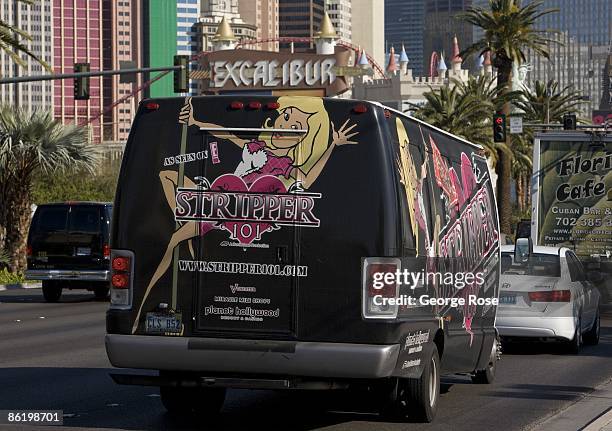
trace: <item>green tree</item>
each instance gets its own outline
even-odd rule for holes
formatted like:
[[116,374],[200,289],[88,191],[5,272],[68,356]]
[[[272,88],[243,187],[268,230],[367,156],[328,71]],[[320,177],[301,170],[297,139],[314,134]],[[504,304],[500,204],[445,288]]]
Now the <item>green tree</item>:
[[30,218],[32,199],[32,183],[35,177],[44,173],[59,172],[82,169],[92,170],[98,160],[95,148],[88,144],[87,129],[74,125],[64,125],[53,119],[51,113],[39,111],[29,112],[3,104],[0,108],[0,203],[0,231],[6,232],[0,247],[5,248],[9,258],[8,266],[13,273],[22,270],[25,266],[25,249]]
[[[0,20],[0,49],[8,54],[14,62],[22,66],[26,65],[25,61],[21,58],[20,53],[28,55],[43,65],[47,70],[51,69],[49,65],[43,61],[30,51],[23,41],[30,41],[32,38],[28,33],[13,26],[2,20]],[[17,0],[20,2],[30,5],[34,4],[34,0]],[[20,7],[16,5],[15,7]]]
[[[540,31],[535,28],[535,23],[538,18],[556,11],[552,9],[542,10],[543,1],[534,1],[522,7],[520,0],[489,0],[489,8],[474,7],[467,10],[461,17],[467,22],[482,29],[484,33],[483,38],[466,49],[461,55],[465,57],[472,54],[480,54],[491,52],[493,65],[497,70],[497,85],[500,92],[510,91],[509,86],[513,62],[525,62],[527,52],[531,51],[549,59],[548,44],[556,42],[546,36],[546,31]],[[499,161],[496,166],[498,175],[497,192],[501,232],[510,233],[512,209],[511,204],[510,187],[512,178],[511,161],[511,155],[503,151],[499,153]],[[510,103],[505,103],[502,112],[510,114]],[[511,141],[508,137],[508,147],[511,148]]]
[[[519,97],[514,100],[513,104],[522,111],[525,122],[538,124],[549,123],[557,123],[562,121],[564,115],[576,112],[583,101],[582,95],[570,86],[560,88],[558,82],[554,80],[546,82],[536,80],[533,91],[522,91]],[[519,212],[523,213],[530,203],[530,182],[532,171],[533,129],[525,127],[525,133],[521,135],[512,135],[513,149],[512,173],[516,182],[518,207]]]
[[424,94],[427,103],[415,112],[415,116],[437,127],[461,137],[469,141],[483,146],[487,156],[495,163],[500,152],[508,151],[505,143],[493,143],[492,135],[491,113],[502,104],[504,99],[500,95],[493,79],[485,74],[475,77],[471,76],[466,82],[455,80],[451,81],[452,86],[444,86],[436,90],[431,90]]

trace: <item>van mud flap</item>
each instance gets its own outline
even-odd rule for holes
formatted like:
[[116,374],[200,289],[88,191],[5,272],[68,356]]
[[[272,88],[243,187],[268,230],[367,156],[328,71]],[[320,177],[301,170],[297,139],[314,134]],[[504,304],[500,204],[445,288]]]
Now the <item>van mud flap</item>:
[[426,363],[429,361],[434,345],[434,338],[438,328],[433,326],[410,330],[402,338],[403,342],[400,345],[400,351],[395,369],[393,373],[393,377],[414,378],[420,378]]

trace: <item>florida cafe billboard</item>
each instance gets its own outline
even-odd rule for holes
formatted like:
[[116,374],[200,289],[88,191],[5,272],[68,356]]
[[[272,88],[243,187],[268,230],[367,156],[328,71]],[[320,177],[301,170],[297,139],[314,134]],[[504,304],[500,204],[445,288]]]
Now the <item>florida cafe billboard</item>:
[[547,246],[566,246],[575,250],[578,255],[612,257],[612,136],[596,137],[580,133],[550,136],[542,135],[535,140],[534,151],[534,172],[532,188],[532,204],[533,208],[532,233],[536,244]]

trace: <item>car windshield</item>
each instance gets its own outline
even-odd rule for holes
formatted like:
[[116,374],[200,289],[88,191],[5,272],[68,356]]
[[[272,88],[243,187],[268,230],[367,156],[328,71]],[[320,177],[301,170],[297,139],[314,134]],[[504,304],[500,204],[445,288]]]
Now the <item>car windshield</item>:
[[502,274],[515,275],[543,276],[550,277],[560,277],[560,259],[558,255],[546,254],[533,254],[525,264],[516,264],[514,261],[514,253],[502,253],[501,264]]

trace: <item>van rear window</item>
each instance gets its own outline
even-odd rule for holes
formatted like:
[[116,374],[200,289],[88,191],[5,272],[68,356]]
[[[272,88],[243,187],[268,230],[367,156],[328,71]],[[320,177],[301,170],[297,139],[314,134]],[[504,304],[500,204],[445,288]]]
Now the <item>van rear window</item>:
[[67,221],[68,207],[64,206],[51,206],[47,207],[41,207],[37,212],[37,217],[36,230],[39,232],[51,232],[62,231],[66,229]]
[[98,207],[72,207],[70,214],[70,232],[91,233],[97,233],[100,229],[100,215]]

